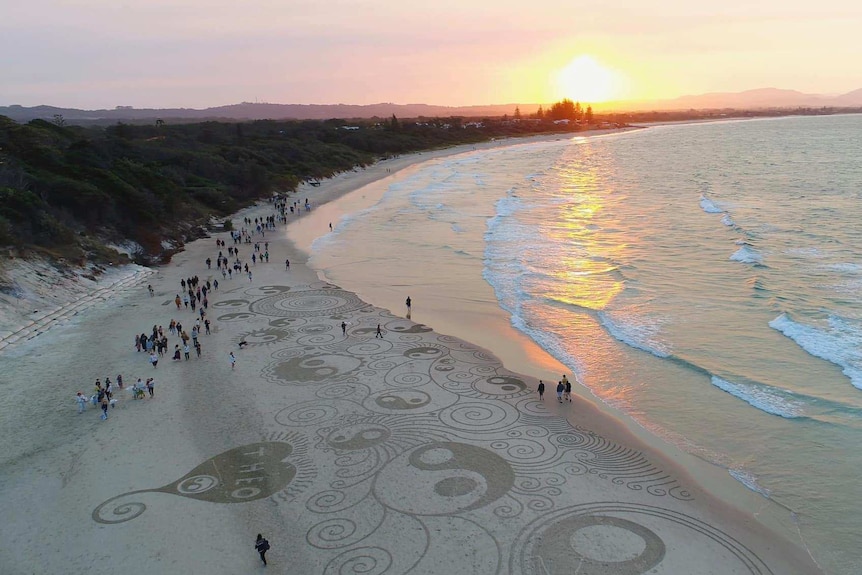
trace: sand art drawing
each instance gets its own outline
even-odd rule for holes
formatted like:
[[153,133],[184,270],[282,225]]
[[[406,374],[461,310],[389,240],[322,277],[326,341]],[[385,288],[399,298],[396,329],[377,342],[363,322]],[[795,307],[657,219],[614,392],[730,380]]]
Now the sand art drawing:
[[[250,345],[274,348],[260,376],[276,386],[271,403],[278,406],[268,426],[285,439],[234,448],[201,464],[180,480],[158,489],[132,492],[103,502],[92,514],[95,521],[114,524],[136,518],[146,507],[141,503],[118,503],[147,492],[167,493],[213,503],[240,503],[269,497],[290,507],[292,520],[304,530],[306,543],[316,550],[324,574],[469,572],[549,575],[575,572],[597,574],[673,573],[686,567],[690,550],[667,547],[665,539],[691,541],[705,562],[722,561],[729,573],[768,574],[771,570],[745,545],[684,511],[692,494],[639,451],[619,445],[550,412],[521,377],[509,372],[483,350],[366,305],[354,295],[328,285],[252,288],[213,307],[231,311],[218,320],[247,322],[250,328],[239,337]],[[373,337],[379,322],[387,333],[383,339]],[[350,327],[343,335],[340,322],[349,317]],[[642,504],[644,493],[654,500],[654,505]],[[603,494],[599,501],[590,500],[590,494]],[[292,400],[281,399],[279,388]]]
[[129,497],[149,493],[166,493],[214,503],[242,503],[269,497],[286,488],[299,476],[306,482],[310,474],[308,462],[304,460],[304,438],[294,435],[294,441],[268,441],[236,447],[206,460],[177,481],[159,488],[133,491],[109,499],[98,506],[92,513],[93,520],[99,523],[108,524],[122,523],[136,518],[146,510],[146,504],[136,501],[129,501]]

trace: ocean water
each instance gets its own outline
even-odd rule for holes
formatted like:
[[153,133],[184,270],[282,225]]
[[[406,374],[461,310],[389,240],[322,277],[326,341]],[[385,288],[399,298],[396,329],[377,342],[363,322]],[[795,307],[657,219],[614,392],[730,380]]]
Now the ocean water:
[[648,430],[690,452],[723,467],[743,485],[786,508],[803,543],[828,573],[862,573],[862,427],[862,160],[862,115],[770,119],[656,127],[603,137],[566,139],[473,152],[428,162],[393,184],[371,204],[334,222],[335,230],[314,243],[312,264],[346,289],[355,289],[351,277],[363,276],[367,292],[370,272],[380,291],[411,292],[416,315],[426,300],[458,300],[466,310],[499,305],[513,325],[567,367],[599,399],[627,413]]

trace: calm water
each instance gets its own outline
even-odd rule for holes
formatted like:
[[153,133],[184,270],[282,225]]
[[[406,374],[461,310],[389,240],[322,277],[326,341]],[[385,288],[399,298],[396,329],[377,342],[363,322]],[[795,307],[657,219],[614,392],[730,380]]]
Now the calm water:
[[351,290],[351,266],[372,267],[381,285],[428,285],[449,297],[494,301],[511,315],[511,323],[569,368],[596,396],[630,414],[648,429],[685,449],[727,468],[741,483],[788,508],[813,556],[830,573],[862,573],[862,554],[857,539],[862,530],[862,307],[856,303],[862,280],[862,115],[834,117],[800,118],[659,127],[609,137],[522,145],[435,160],[391,187],[377,205],[339,221],[334,232],[314,244],[315,261],[332,280]]

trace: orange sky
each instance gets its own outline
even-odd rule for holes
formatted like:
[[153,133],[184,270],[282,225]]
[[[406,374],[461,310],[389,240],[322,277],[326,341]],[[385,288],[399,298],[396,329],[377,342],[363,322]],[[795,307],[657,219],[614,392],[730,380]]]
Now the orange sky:
[[[859,2],[774,0],[712,2],[713,6],[678,0],[588,2],[581,0],[538,0],[527,4],[501,0],[326,0],[131,0],[121,3],[104,0],[30,0],[6,4],[0,12],[0,104],[46,104],[91,108],[131,105],[138,107],[202,107],[246,101],[290,103],[425,103],[451,105],[552,101],[566,95],[575,99],[653,99],[715,91],[734,91],[771,86],[820,93],[842,93],[862,87],[862,44],[857,37],[862,14]],[[591,65],[561,78],[559,72],[582,54],[592,57]],[[594,88],[598,80],[613,88],[588,91],[585,80]]]

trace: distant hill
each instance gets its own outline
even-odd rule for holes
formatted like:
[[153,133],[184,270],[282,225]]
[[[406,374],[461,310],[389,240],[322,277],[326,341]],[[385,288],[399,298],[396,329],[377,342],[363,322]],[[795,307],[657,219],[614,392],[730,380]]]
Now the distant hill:
[[804,93],[798,91],[773,88],[764,88],[737,92],[721,92],[682,96],[675,99],[647,101],[623,101],[603,103],[595,106],[597,111],[693,110],[705,110],[728,109],[743,110],[774,109],[788,109],[810,107],[857,108],[862,107],[862,89],[837,96]]
[[733,93],[713,93],[691,96],[685,96],[668,101],[668,105],[691,109],[726,108],[756,108],[779,107],[785,108],[796,107],[835,105],[830,103],[831,98],[816,94],[808,94],[797,91],[772,88],[766,88]]
[[[19,122],[41,119],[50,120],[56,115],[61,115],[68,122],[83,123],[113,123],[117,121],[194,120],[240,120],[291,119],[310,120],[374,118],[389,119],[393,114],[400,118],[435,117],[495,117],[514,114],[517,104],[457,107],[438,106],[423,104],[405,104],[384,103],[369,105],[347,105],[249,103],[236,104],[202,109],[182,108],[158,109],[137,109],[121,105],[114,109],[86,110],[48,106],[25,107],[16,105],[0,107],[0,114]],[[523,114],[535,113],[539,104],[521,104],[520,109]]]
[[[514,114],[516,107],[525,115],[534,113],[540,104],[513,104],[454,107],[423,104],[405,104],[383,103],[369,105],[245,103],[200,109],[184,108],[152,109],[138,109],[127,106],[119,106],[113,109],[86,110],[48,106],[23,107],[18,105],[0,106],[0,114],[19,122],[41,119],[51,120],[55,115],[61,115],[67,122],[108,124],[120,121],[146,123],[160,119],[166,121],[191,120],[195,121],[208,120],[312,119],[319,120],[338,118],[346,120],[364,118],[388,118],[394,115],[400,118],[437,117],[497,117]],[[663,110],[708,110],[723,109],[752,110],[770,108],[825,107],[846,108],[862,108],[862,88],[840,95],[807,94],[793,90],[765,88],[740,92],[712,93],[684,96],[667,100],[606,102],[594,106],[597,112]]]

